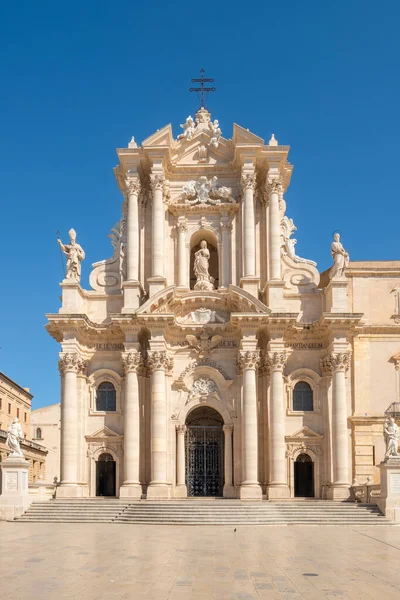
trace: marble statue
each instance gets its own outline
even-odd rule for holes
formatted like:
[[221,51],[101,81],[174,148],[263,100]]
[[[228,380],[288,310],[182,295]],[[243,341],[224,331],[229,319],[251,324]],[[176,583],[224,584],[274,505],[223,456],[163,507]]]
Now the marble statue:
[[195,253],[194,268],[194,273],[197,279],[194,289],[203,290],[213,290],[214,288],[213,284],[215,279],[209,275],[209,266],[210,252],[207,246],[207,243],[204,239],[200,244],[200,249]]
[[192,335],[186,335],[186,339],[191,346],[196,349],[199,353],[200,358],[207,356],[212,353],[215,348],[219,345],[223,338],[219,335],[210,336],[204,331],[199,337]]
[[334,263],[329,273],[330,279],[332,279],[337,276],[342,278],[348,265],[349,261],[349,256],[348,252],[344,248],[340,241],[340,234],[335,232],[334,236],[334,240],[331,245],[331,252]]
[[7,437],[6,442],[7,447],[12,451],[9,457],[15,458],[16,457],[20,458],[24,458],[22,451],[20,447],[20,440],[24,439],[22,428],[18,418],[14,418],[12,422],[8,428],[8,433]]
[[399,456],[398,448],[399,432],[399,428],[396,424],[393,418],[389,418],[384,425],[384,436],[386,447],[385,458],[395,457]]
[[186,120],[185,124],[180,124],[180,127],[183,129],[183,133],[179,135],[177,139],[184,139],[189,141],[192,139],[195,132],[195,123],[192,117],[189,115]]
[[183,186],[183,196],[186,204],[209,204],[216,205],[221,204],[221,201],[234,203],[235,201],[232,197],[232,189],[226,186],[218,187],[217,183],[218,179],[215,175],[211,180],[208,180],[206,176],[201,176],[197,182],[192,180]]
[[219,126],[219,122],[216,118],[213,122],[211,120],[209,123],[209,129],[211,130],[211,134],[210,145],[216,148],[218,148],[219,143],[219,139],[221,136],[222,132]]
[[81,262],[85,257],[85,253],[81,246],[76,243],[76,233],[74,229],[69,230],[70,244],[64,245],[58,237],[58,241],[61,249],[67,257],[66,279],[75,279],[79,284],[81,276]]

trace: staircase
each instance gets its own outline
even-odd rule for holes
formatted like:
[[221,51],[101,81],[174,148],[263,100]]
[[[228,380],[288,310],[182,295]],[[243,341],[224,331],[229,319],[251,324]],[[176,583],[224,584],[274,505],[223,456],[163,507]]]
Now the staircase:
[[99,522],[129,524],[185,525],[345,525],[349,526],[372,525],[387,525],[392,523],[379,510],[375,505],[315,500],[297,501],[268,501],[253,503],[236,500],[192,500],[151,502],[143,501],[129,502],[112,499],[86,499],[82,500],[54,500],[32,504],[26,513],[16,520],[20,522]]

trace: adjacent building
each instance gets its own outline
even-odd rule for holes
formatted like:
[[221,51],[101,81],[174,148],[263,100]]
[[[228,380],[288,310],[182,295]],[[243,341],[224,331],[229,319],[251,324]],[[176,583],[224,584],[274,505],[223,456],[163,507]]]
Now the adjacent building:
[[45,482],[52,483],[60,480],[60,403],[43,407],[36,409],[31,412],[31,439],[37,443],[45,447],[48,453],[46,459],[46,467]]

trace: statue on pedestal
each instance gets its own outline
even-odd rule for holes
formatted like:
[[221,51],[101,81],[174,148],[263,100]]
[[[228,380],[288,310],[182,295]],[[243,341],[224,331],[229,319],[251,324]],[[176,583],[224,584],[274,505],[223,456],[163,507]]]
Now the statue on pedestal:
[[187,118],[185,123],[179,126],[183,129],[183,133],[179,135],[177,139],[184,139],[190,141],[192,138],[195,132],[195,128],[196,126],[194,121],[190,114]]
[[399,457],[398,447],[399,433],[399,428],[395,422],[393,418],[389,418],[384,425],[384,437],[386,445],[385,459],[393,457]]
[[349,262],[349,254],[344,248],[340,241],[340,234],[335,232],[334,236],[334,240],[331,245],[331,252],[334,263],[329,273],[330,279],[332,279],[337,276],[338,277],[343,277]]
[[213,290],[214,288],[213,284],[215,279],[209,275],[209,264],[210,252],[207,247],[207,243],[204,239],[200,244],[200,249],[195,253],[194,268],[194,273],[197,279],[194,289],[203,290]]
[[66,275],[66,279],[71,279],[76,280],[79,284],[81,276],[81,262],[85,257],[85,253],[81,246],[76,243],[76,233],[74,229],[69,230],[70,244],[64,245],[58,237],[58,241],[61,249],[67,257]]
[[14,418],[12,422],[8,428],[8,433],[7,437],[6,442],[7,447],[12,451],[9,457],[14,458],[24,458],[23,454],[20,447],[20,440],[24,439],[23,431],[18,418]]

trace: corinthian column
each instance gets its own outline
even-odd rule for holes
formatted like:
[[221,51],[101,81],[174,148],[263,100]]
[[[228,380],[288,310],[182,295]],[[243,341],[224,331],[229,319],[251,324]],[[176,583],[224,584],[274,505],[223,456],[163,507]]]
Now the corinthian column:
[[267,356],[267,360],[270,372],[270,385],[269,438],[269,455],[270,461],[268,491],[268,498],[280,498],[289,497],[289,490],[287,482],[285,431],[285,406],[283,376],[283,372],[287,359],[286,353],[282,352],[268,352]]
[[62,383],[61,406],[61,483],[57,490],[57,497],[78,497],[82,495],[82,491],[78,484],[78,462],[79,458],[78,445],[78,408],[77,373],[86,370],[87,362],[80,357],[78,353],[66,353],[60,354],[59,367]]
[[165,351],[150,351],[148,358],[148,365],[151,371],[151,480],[147,492],[147,498],[168,498],[170,490],[167,481],[167,414],[166,391],[166,383],[165,379],[166,371],[172,369],[172,360]]
[[186,241],[187,226],[185,216],[178,217],[177,227],[178,235],[178,287],[183,289],[187,289],[189,287],[188,282],[187,254]]
[[232,222],[230,217],[223,217],[220,223],[220,227],[222,234],[222,251],[221,274],[221,279],[220,286],[226,288],[232,283],[231,268],[231,263],[232,259],[231,252],[231,240]]
[[269,250],[268,254],[269,258],[269,280],[281,280],[281,249],[280,226],[279,196],[281,192],[282,188],[280,180],[275,179],[267,183],[267,190],[269,198],[269,211],[268,215],[269,219]]
[[176,428],[177,435],[176,474],[176,497],[187,497],[187,491],[185,475],[185,435],[187,430],[186,425],[179,424]]
[[122,353],[122,364],[125,371],[125,395],[124,418],[124,470],[123,483],[120,489],[120,497],[126,497],[141,498],[142,490],[139,480],[140,458],[140,421],[138,371],[142,364],[140,351],[134,350]]
[[232,441],[233,425],[225,424],[223,427],[225,437],[224,450],[224,481],[223,496],[230,498],[234,497],[233,476],[232,448]]
[[258,480],[258,441],[257,408],[256,371],[259,360],[259,350],[254,351],[240,351],[238,361],[238,369],[242,374],[243,386],[242,419],[242,480],[240,490],[240,497],[247,499],[251,498],[256,499],[262,497],[262,492]]
[[254,192],[256,180],[255,172],[243,172],[241,181],[244,195],[243,200],[243,263],[244,269],[243,273],[244,277],[255,277],[256,273],[255,264],[255,221],[254,198]]
[[139,281],[139,223],[138,198],[140,191],[140,183],[138,177],[135,177],[128,177],[126,180],[126,187],[128,199],[127,228],[127,280],[132,281]]
[[163,195],[164,175],[160,174],[153,174],[151,177],[152,201],[152,277],[164,278],[164,218]]
[[347,499],[349,495],[350,480],[349,471],[349,439],[347,422],[348,418],[345,374],[350,365],[350,353],[346,352],[341,352],[337,353],[332,353],[323,360],[323,366],[330,369],[332,376],[332,440],[333,480],[332,485],[328,490],[328,498],[335,500],[340,500]]

